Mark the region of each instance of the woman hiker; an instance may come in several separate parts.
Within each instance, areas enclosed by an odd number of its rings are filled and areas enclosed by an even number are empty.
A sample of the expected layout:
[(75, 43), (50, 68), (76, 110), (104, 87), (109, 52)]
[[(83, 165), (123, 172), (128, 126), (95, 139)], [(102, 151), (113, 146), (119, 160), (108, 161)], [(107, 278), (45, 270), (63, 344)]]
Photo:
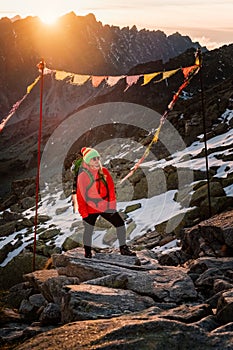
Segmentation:
[(78, 206), (78, 210), (83, 219), (84, 229), (83, 241), (86, 258), (92, 258), (91, 245), (92, 247), (92, 236), (95, 224), (98, 217), (101, 216), (112, 224), (116, 229), (118, 239), (120, 248), (121, 255), (136, 256), (136, 253), (132, 252), (126, 244), (126, 231), (124, 221), (116, 209), (116, 197), (114, 183), (109, 171), (104, 167), (102, 167), (100, 160), (100, 154), (93, 148), (84, 147), (81, 151), (82, 157), (82, 161), (77, 178), (77, 185), (76, 190)]

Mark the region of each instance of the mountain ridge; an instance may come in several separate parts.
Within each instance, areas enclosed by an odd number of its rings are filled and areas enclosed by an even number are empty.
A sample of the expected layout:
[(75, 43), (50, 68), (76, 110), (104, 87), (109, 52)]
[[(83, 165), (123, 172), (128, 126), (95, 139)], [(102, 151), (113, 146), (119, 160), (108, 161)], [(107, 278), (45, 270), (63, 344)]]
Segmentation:
[(37, 71), (36, 64), (43, 57), (50, 68), (69, 71), (81, 74), (109, 75), (118, 74), (125, 74), (136, 64), (159, 59), (166, 60), (177, 55), (191, 47), (200, 47), (199, 43), (193, 43), (189, 37), (175, 33), (169, 36), (161, 31), (137, 30), (136, 26), (120, 28), (116, 26), (104, 25), (96, 20), (95, 15), (79, 16), (71, 13), (61, 17), (52, 28), (42, 23), (38, 17), (27, 17), (13, 22), (7, 18), (1, 18), (0, 23), (0, 71), (1, 77), (0, 114), (5, 115), (14, 103), (23, 95), (26, 88), (35, 78)]

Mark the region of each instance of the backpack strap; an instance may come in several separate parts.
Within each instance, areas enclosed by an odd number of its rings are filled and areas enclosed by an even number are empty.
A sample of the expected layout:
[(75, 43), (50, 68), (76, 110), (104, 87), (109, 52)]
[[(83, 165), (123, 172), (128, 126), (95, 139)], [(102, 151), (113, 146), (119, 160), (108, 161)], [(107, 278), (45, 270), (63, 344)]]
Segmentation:
[(95, 180), (92, 174), (87, 168), (81, 167), (80, 167), (79, 171), (77, 175), (77, 176), (83, 171), (89, 176), (90, 182), (86, 189), (86, 195), (87, 193), (95, 181)]
[(108, 184), (103, 175), (100, 175), (102, 176), (95, 181), (102, 181), (106, 187), (107, 191), (107, 195), (102, 199), (108, 199), (108, 203), (110, 199), (109, 188)]

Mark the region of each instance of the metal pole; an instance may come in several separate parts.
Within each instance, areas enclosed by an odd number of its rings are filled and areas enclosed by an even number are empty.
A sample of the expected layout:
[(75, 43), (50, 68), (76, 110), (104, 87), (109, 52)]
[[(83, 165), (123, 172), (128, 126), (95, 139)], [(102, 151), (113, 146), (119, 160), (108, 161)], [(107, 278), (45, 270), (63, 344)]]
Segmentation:
[(209, 174), (208, 155), (207, 139), (206, 132), (206, 118), (205, 113), (204, 94), (203, 84), (202, 67), (202, 55), (200, 49), (198, 49), (197, 54), (199, 58), (200, 64), (200, 80), (201, 96), (201, 100), (202, 118), (203, 122), (204, 142), (205, 156), (206, 170), (207, 182), (208, 196), (209, 216), (210, 218), (212, 215), (211, 205), (210, 188), (210, 179)]
[(35, 266), (36, 246), (37, 227), (38, 215), (38, 211), (39, 193), (39, 189), (40, 169), (41, 149), (41, 144), (42, 126), (43, 106), (43, 95), (44, 71), (45, 63), (43, 59), (42, 59), (40, 63), (36, 66), (39, 68), (41, 74), (40, 79), (40, 117), (39, 122), (38, 139), (38, 143), (37, 162), (37, 166), (36, 187), (36, 203), (35, 214), (34, 231), (34, 235), (33, 256), (33, 271), (35, 271)]

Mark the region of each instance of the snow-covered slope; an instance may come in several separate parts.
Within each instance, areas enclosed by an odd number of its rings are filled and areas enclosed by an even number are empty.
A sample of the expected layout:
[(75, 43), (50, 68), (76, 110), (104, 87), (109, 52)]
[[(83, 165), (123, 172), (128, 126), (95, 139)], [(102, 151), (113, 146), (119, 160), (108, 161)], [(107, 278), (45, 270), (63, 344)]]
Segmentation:
[[(118, 201), (118, 209), (123, 212), (127, 206), (134, 204), (142, 205), (135, 211), (128, 213), (128, 217), (126, 223), (130, 233), (128, 237), (129, 241), (135, 237), (142, 235), (149, 230), (153, 230), (156, 225), (170, 219), (178, 214), (184, 213), (190, 210), (190, 207), (182, 207), (180, 203), (173, 199), (178, 190), (169, 190), (161, 194), (147, 198), (143, 198), (138, 200)], [(56, 228), (60, 232), (51, 239), (52, 243), (60, 248), (68, 236), (77, 233), (77, 241), (81, 242), (82, 222), (79, 214), (74, 214), (70, 197), (66, 197), (63, 192), (63, 188), (59, 186), (54, 188), (52, 192), (45, 186), (39, 208), (39, 215), (48, 215), (51, 219), (44, 223), (39, 225), (39, 232), (43, 232), (47, 229)], [(178, 168), (189, 168), (189, 170), (206, 170), (206, 161), (201, 152), (204, 146), (203, 141), (203, 135), (200, 135), (198, 141), (180, 151), (174, 152), (169, 158), (169, 160), (159, 160), (153, 159), (143, 163), (142, 167), (152, 173), (156, 169), (164, 169), (167, 165), (172, 165)], [(233, 130), (231, 129), (220, 136), (213, 137), (208, 140), (209, 158), (208, 156), (209, 166), (217, 168), (215, 178), (223, 178), (232, 173), (233, 165)], [(8, 255), (0, 266), (5, 266), (13, 257), (21, 252), (25, 247), (33, 242), (34, 234), (33, 229), (23, 229), (13, 233), (5, 237), (1, 236), (0, 246), (1, 250), (9, 242), (16, 247)], [(104, 247), (103, 239), (107, 229), (97, 227), (93, 239), (93, 244), (98, 247)], [(228, 124), (233, 117), (233, 110), (228, 110), (221, 116), (221, 120)], [(233, 197), (233, 184), (224, 188), (226, 196)], [(30, 208), (23, 213), (25, 217), (30, 218), (34, 216), (34, 209)], [(132, 148), (116, 156), (125, 157), (130, 153), (136, 151)], [(108, 163), (107, 155), (104, 162)], [(114, 247), (118, 242), (113, 242)], [(38, 240), (41, 233), (38, 233)], [(189, 159), (187, 161), (187, 155), (189, 155)]]

